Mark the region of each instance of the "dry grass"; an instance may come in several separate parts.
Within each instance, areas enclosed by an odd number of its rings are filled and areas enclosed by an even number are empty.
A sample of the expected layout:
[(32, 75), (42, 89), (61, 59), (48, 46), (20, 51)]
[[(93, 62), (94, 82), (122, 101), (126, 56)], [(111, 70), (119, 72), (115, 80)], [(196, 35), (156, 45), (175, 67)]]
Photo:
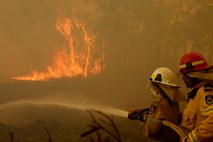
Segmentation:
[[(88, 111), (92, 119), (92, 120), (91, 124), (88, 125), (89, 129), (80, 135), (81, 138), (85, 137), (89, 137), (90, 142), (122, 142), (120, 134), (115, 124), (112, 116), (109, 116), (100, 111), (94, 110), (90, 110)], [(92, 136), (90, 137), (88, 136)]]

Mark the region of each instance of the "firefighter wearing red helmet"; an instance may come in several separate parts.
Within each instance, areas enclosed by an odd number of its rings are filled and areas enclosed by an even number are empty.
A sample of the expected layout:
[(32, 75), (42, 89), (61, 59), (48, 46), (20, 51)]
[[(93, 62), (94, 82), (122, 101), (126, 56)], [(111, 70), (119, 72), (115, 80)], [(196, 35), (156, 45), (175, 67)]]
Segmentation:
[(189, 89), (188, 94), (187, 92), (188, 99), (188, 103), (185, 109), (184, 109), (182, 118), (181, 123), (181, 128), (185, 131), (187, 135), (183, 141), (186, 142), (212, 142), (213, 140), (213, 71), (212, 66), (209, 65), (204, 57), (200, 54), (196, 52), (190, 52), (181, 57), (179, 67), (180, 73), (182, 73), (184, 82)]
[(181, 93), (178, 86), (177, 85), (177, 79), (174, 73), (169, 69), (165, 67), (160, 67), (155, 70), (152, 74), (150, 78), (150, 91), (153, 97), (153, 101), (150, 106), (150, 108), (142, 109), (136, 109), (129, 112), (128, 117), (129, 119), (134, 120), (140, 120), (142, 123), (142, 131), (145, 137), (147, 137), (156, 140), (160, 142), (179, 142), (179, 137), (176, 133), (176, 132), (167, 127), (162, 124), (162, 121), (165, 120), (177, 125), (178, 124), (180, 123), (181, 115), (181, 111), (180, 113), (178, 101), (181, 97), (179, 97)]

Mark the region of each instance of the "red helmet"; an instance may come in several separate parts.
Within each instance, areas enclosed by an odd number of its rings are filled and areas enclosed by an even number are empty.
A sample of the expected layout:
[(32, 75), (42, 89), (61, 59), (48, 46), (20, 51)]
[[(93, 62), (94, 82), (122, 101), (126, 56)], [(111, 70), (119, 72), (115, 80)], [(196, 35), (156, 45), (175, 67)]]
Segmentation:
[(207, 62), (205, 58), (200, 54), (196, 52), (190, 52), (186, 54), (182, 57), (181, 56), (179, 67), (181, 73), (187, 73), (197, 71), (203, 70), (207, 69), (211, 67)]

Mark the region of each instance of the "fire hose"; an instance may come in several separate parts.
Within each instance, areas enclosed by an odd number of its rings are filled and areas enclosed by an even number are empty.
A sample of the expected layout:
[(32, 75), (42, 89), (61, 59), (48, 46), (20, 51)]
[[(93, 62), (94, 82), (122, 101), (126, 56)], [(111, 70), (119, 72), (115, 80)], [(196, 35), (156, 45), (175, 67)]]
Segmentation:
[[(138, 120), (142, 122), (144, 122), (146, 118), (144, 118), (149, 111), (149, 109), (144, 109), (142, 110), (138, 110), (130, 114), (128, 114), (128, 118), (131, 120)], [(181, 141), (182, 140), (183, 140), (185, 136), (185, 135), (181, 128), (180, 128), (176, 125), (166, 120), (162, 120), (161, 123), (163, 125), (171, 129), (177, 133), (179, 136)]]
[(162, 123), (163, 125), (168, 127), (176, 132), (179, 136), (181, 140), (184, 139), (185, 135), (183, 131), (176, 125), (166, 120), (163, 120)]

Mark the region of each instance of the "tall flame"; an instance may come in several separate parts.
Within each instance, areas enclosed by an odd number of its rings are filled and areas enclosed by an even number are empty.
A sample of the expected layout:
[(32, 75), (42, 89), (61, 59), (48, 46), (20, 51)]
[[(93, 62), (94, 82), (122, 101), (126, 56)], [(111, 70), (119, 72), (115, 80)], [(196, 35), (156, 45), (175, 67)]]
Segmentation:
[[(47, 80), (53, 78), (71, 77), (80, 76), (87, 77), (89, 73), (92, 74), (96, 74), (100, 73), (102, 69), (101, 60), (102, 57), (98, 59), (94, 60), (93, 59), (91, 55), (94, 51), (94, 37), (86, 31), (85, 24), (76, 20), (71, 20), (67, 18), (63, 18), (59, 17), (57, 20), (56, 26), (56, 30), (63, 35), (67, 42), (69, 48), (63, 48), (60, 50), (56, 52), (53, 63), (52, 65), (48, 65), (46, 71), (40, 72), (32, 70), (31, 73), (25, 76), (21, 76), (11, 77), (11, 79), (18, 80), (30, 80), (34, 81), (39, 80)], [(79, 34), (78, 33), (76, 38), (72, 35), (75, 30), (77, 30)], [(75, 39), (81, 37), (83, 42), (81, 43), (79, 39)]]

